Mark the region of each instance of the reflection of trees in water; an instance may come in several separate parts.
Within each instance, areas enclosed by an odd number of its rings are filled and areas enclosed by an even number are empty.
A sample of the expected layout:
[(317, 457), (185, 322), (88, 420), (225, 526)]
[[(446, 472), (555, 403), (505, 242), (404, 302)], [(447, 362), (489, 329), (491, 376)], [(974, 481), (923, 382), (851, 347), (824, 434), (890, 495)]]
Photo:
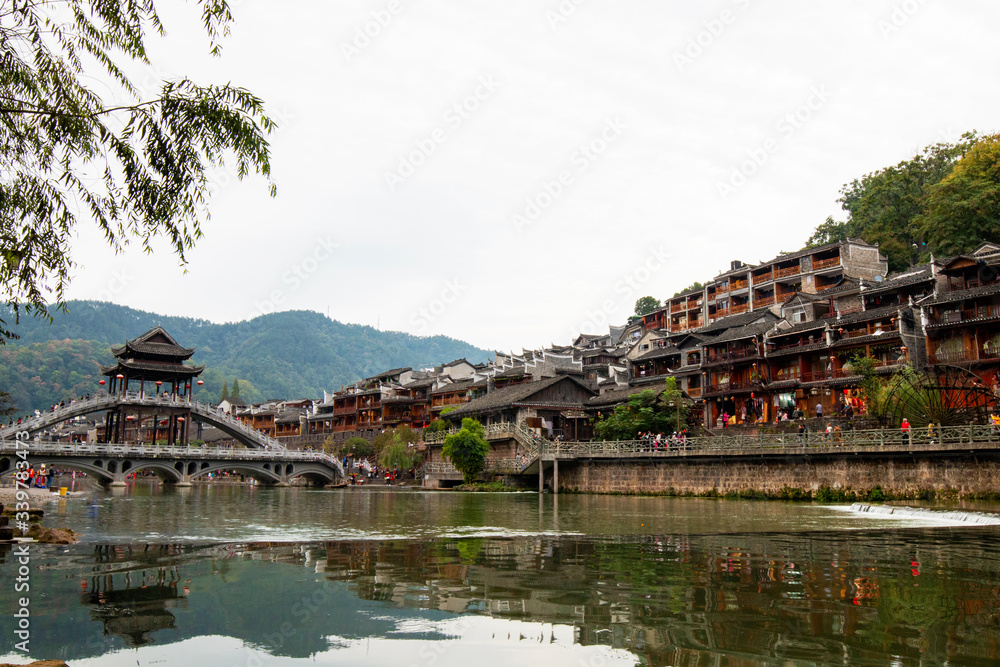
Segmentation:
[(90, 612), (91, 620), (103, 622), (104, 634), (122, 637), (129, 647), (142, 646), (153, 642), (152, 634), (159, 630), (175, 628), (175, 616), (167, 609), (176, 606), (184, 597), (177, 589), (181, 579), (177, 565), (155, 566), (165, 556), (177, 554), (177, 547), (148, 545), (139, 547), (104, 545), (95, 547), (95, 564), (93, 576), (83, 582), (82, 604), (93, 607)]
[(693, 664), (720, 654), (754, 656), (753, 660), (816, 660), (881, 661), (888, 651), (907, 659), (939, 661), (1000, 660), (1000, 631), (995, 622), (1000, 603), (1000, 553), (990, 530), (938, 529), (934, 530), (698, 536), (685, 535), (602, 540), (555, 537), (422, 541), (335, 542), (310, 550), (330, 580), (347, 582), (359, 597), (400, 606), (576, 626), (581, 643), (610, 645), (647, 655), (654, 664)]

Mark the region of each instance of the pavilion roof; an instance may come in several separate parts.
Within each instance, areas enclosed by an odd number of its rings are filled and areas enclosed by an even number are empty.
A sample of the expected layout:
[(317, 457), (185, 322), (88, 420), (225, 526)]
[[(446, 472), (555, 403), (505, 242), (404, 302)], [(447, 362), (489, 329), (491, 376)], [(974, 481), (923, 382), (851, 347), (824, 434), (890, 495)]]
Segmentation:
[(172, 379), (177, 377), (192, 378), (204, 372), (205, 366), (191, 366), (177, 362), (173, 363), (131, 359), (123, 359), (119, 358), (116, 364), (101, 368), (101, 375), (111, 376), (121, 374), (129, 378), (136, 378), (141, 377), (148, 380), (157, 380)]
[(138, 337), (127, 341), (123, 346), (112, 347), (112, 353), (117, 357), (127, 356), (150, 357), (165, 357), (180, 360), (188, 359), (194, 354), (195, 348), (186, 348), (181, 345), (161, 327), (157, 326)]

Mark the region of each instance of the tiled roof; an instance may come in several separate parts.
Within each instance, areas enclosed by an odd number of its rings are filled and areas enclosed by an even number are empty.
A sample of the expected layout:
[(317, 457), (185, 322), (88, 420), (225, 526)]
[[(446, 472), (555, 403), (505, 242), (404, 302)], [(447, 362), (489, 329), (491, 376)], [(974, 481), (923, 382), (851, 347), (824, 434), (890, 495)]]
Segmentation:
[(634, 363), (680, 354), (681, 350), (674, 346), (666, 346), (668, 347), (654, 349), (640, 356), (633, 360)]
[(474, 384), (472, 380), (463, 380), (461, 381), (451, 383), (431, 392), (431, 395), (456, 392), (457, 391), (464, 391)]
[(117, 364), (106, 367), (101, 366), (101, 371), (104, 376), (119, 370), (142, 371), (158, 374), (165, 376), (170, 375), (195, 376), (199, 374), (204, 370), (205, 366), (190, 366), (179, 363), (166, 363), (148, 362), (131, 359), (118, 359)]
[(777, 320), (773, 319), (768, 321), (750, 324), (743, 326), (731, 328), (709, 342), (708, 345), (713, 345), (721, 343), (749, 338), (756, 336), (761, 336), (775, 326)]
[(770, 337), (772, 338), (791, 334), (795, 334), (821, 329), (823, 329), (827, 324), (836, 323), (835, 317), (824, 317), (812, 321), (797, 323), (789, 328), (774, 332)]
[(978, 287), (968, 289), (942, 293), (936, 297), (931, 297), (920, 302), (920, 305), (932, 306), (982, 296), (986, 296), (1000, 293), (1000, 282), (996, 282)]
[(598, 396), (593, 397), (587, 401), (587, 407), (603, 407), (615, 405), (625, 402), (632, 395), (648, 390), (648, 387), (622, 387), (620, 388), (608, 390)]
[(824, 297), (841, 294), (860, 289), (860, 281), (856, 279), (848, 277), (844, 277), (839, 281), (837, 285), (821, 290), (820, 289), (820, 294)]
[(891, 274), (884, 280), (880, 282), (875, 282), (865, 281), (865, 295), (876, 294), (882, 292), (895, 290), (907, 286), (924, 282), (930, 283), (933, 279), (933, 272), (930, 264), (921, 264), (913, 267), (905, 271)]
[(856, 312), (841, 316), (841, 318), (831, 323), (831, 326), (841, 325), (878, 319), (894, 314), (906, 306), (891, 305), (879, 308)]
[(561, 375), (556, 377), (514, 385), (493, 390), (485, 395), (461, 406), (447, 415), (449, 419), (453, 417), (459, 417), (464, 415), (492, 411), (525, 402), (531, 397), (541, 391), (562, 381), (569, 381), (577, 384), (588, 392), (595, 393), (594, 389), (573, 376)]
[(710, 324), (695, 330), (698, 335), (709, 336), (714, 332), (718, 332), (735, 327), (738, 327), (750, 324), (760, 319), (767, 319), (773, 322), (780, 319), (769, 310), (754, 310), (745, 313), (723, 317)]
[(412, 370), (411, 366), (404, 368), (400, 368), (389, 370), (379, 374), (367, 378), (363, 381), (369, 381), (385, 379), (393, 376), (398, 375), (404, 372)]

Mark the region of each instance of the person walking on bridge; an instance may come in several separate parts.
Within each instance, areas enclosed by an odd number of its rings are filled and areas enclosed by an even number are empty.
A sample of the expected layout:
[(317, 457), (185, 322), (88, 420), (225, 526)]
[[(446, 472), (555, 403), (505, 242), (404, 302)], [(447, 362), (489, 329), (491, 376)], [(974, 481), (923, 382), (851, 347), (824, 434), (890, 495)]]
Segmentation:
[(910, 424), (905, 416), (902, 421), (901, 428), (902, 436), (904, 444), (911, 444)]

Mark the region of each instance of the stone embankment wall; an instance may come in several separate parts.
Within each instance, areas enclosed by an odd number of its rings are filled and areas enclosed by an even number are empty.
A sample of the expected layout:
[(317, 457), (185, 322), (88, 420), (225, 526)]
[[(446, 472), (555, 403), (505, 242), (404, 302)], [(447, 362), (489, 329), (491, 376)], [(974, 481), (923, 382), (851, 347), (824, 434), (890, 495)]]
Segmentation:
[[(814, 492), (822, 487), (858, 491), (866, 491), (876, 487), (895, 495), (917, 495), (925, 491), (954, 493), (961, 495), (1000, 494), (1000, 457), (988, 453), (979, 455), (952, 455), (948, 458), (907, 456), (903, 457), (853, 456), (819, 458), (785, 457), (772, 460), (709, 460), (701, 461), (655, 460), (561, 462), (559, 468), (559, 489), (595, 493), (662, 493), (689, 494), (759, 492), (778, 495), (783, 489), (800, 489)], [(551, 486), (552, 477), (550, 469), (547, 473), (546, 485)]]

